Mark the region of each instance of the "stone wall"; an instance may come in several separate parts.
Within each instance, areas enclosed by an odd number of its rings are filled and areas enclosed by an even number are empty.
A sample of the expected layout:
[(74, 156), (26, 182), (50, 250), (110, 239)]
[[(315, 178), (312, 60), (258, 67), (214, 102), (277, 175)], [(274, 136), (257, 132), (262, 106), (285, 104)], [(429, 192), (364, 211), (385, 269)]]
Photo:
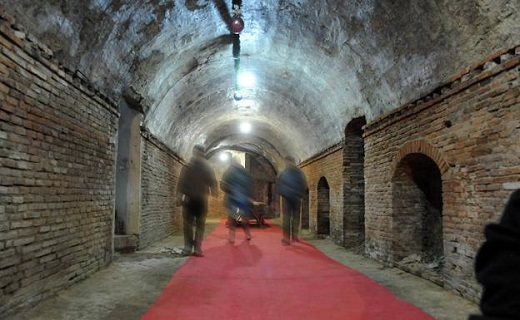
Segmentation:
[[(328, 205), (329, 218), (330, 224), (330, 236), (336, 244), (343, 244), (343, 174), (343, 149), (342, 145), (336, 145), (317, 155), (301, 163), (300, 166), (306, 176), (309, 188), (309, 229), (317, 233), (318, 229), (318, 202), (323, 203), (318, 200), (320, 194), (324, 195), (324, 192), (318, 192), (318, 186), (320, 179), (325, 178), (327, 184), (329, 188), (328, 193), (329, 198), (328, 203), (323, 204), (322, 208)], [(322, 201), (327, 202), (327, 198)]]
[[(474, 279), (473, 267), (475, 255), (483, 240), (483, 228), (488, 222), (497, 220), (510, 193), (520, 185), (520, 48), (503, 50), (467, 68), (451, 78), (448, 83), (421, 99), (405, 105), (365, 126), (366, 240), (366, 253), (373, 258), (392, 264), (400, 258), (398, 252), (417, 252), (417, 242), (412, 239), (406, 240), (401, 235), (414, 226), (411, 219), (402, 219), (403, 214), (414, 214), (403, 210), (403, 200), (407, 207), (415, 206), (417, 215), (423, 215), (425, 211), (435, 211), (435, 200), (427, 199), (430, 194), (436, 199), (441, 198), (442, 230), (437, 229), (442, 235), (444, 258), (440, 273), (444, 286), (460, 293), (465, 297), (477, 300), (480, 290)], [(425, 168), (417, 160), (418, 154), (431, 160), (440, 173), (439, 186), (434, 186), (432, 192), (427, 192), (428, 185), (418, 183), (417, 175)], [(421, 221), (421, 217), (415, 217), (415, 221)], [(433, 224), (431, 215), (428, 223)]]
[(63, 69), (52, 58), (52, 52), (34, 40), (28, 41), (26, 35), (9, 27), (13, 22), (12, 18), (2, 13), (0, 21), (0, 303), (0, 317), (19, 308), (31, 305), (90, 275), (111, 261), (114, 211), (115, 139), (119, 114), (114, 104), (95, 91), (77, 75)]
[(160, 142), (147, 133), (143, 132), (142, 145), (143, 155), (142, 153), (141, 209), (139, 235), (139, 248), (143, 248), (176, 232), (181, 232), (182, 228), (182, 208), (176, 205), (176, 200), (177, 184), (180, 172), (183, 165), (180, 159), (165, 146)]

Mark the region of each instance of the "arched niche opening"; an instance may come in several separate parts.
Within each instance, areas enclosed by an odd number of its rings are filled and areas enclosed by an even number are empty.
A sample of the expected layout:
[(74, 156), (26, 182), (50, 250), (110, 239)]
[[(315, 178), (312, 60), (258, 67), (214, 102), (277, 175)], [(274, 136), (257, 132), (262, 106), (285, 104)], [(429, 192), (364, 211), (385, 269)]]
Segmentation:
[(303, 196), (302, 200), (301, 213), (301, 228), (304, 229), (309, 229), (309, 189), (306, 189)]
[(317, 233), (321, 235), (330, 235), (330, 190), (329, 185), (325, 177), (321, 177), (318, 183), (317, 192), (318, 199), (317, 204)]
[(364, 245), (365, 233), (365, 212), (364, 195), (365, 191), (364, 170), (364, 148), (363, 127), (366, 123), (365, 117), (360, 117), (352, 120), (347, 126), (345, 130), (345, 138), (343, 158), (343, 193), (344, 211), (343, 215), (344, 235), (344, 247), (361, 247)]
[(440, 276), (436, 277), (435, 274), (441, 275), (444, 254), (443, 237), (443, 214), (442, 181), (441, 173), (437, 164), (429, 157), (420, 153), (411, 153), (402, 158), (398, 164), (393, 179), (393, 233), (394, 237), (393, 248), (394, 260), (398, 267), (429, 279), (437, 283), (442, 284)]

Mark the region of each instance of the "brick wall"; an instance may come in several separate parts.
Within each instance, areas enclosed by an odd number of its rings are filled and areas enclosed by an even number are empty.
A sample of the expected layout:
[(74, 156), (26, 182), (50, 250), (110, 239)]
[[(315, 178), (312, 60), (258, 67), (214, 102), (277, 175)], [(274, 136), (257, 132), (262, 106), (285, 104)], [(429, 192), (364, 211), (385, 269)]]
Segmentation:
[[(477, 300), (480, 290), (474, 279), (473, 267), (475, 255), (483, 240), (483, 228), (488, 222), (498, 220), (505, 203), (512, 190), (520, 186), (520, 49), (499, 52), (453, 76), (449, 82), (420, 100), (405, 105), (367, 125), (365, 129), (366, 239), (366, 253), (373, 258), (393, 264), (406, 251), (417, 251), (417, 242), (412, 239), (399, 238), (425, 210), (424, 190), (415, 180), (408, 178), (418, 172), (409, 156), (419, 154), (429, 158), (440, 172), (440, 183), (435, 189), (441, 192), (442, 231), (435, 232), (441, 232), (445, 259), (441, 270), (444, 286), (460, 293), (465, 297)], [(417, 206), (416, 216), (402, 208)], [(401, 239), (399, 246), (395, 247), (397, 239)], [(409, 215), (409, 219), (402, 219), (405, 214)], [(435, 224), (432, 219), (427, 224)]]
[(176, 205), (176, 196), (177, 184), (182, 165), (181, 160), (159, 141), (146, 132), (143, 132), (142, 145), (143, 152), (142, 157), (141, 213), (140, 217), (139, 248), (143, 248), (176, 232), (181, 232), (182, 228), (182, 209)]
[(1, 12), (0, 27), (0, 310), (0, 316), (13, 312), (19, 307), (27, 307), (88, 276), (110, 262), (112, 254), (112, 242), (114, 205), (115, 139), (118, 115), (116, 107), (100, 94), (89, 89), (89, 85), (62, 69), (52, 59), (52, 53), (42, 45), (25, 40), (25, 34), (9, 29), (15, 21)]
[(318, 233), (318, 200), (319, 194), (325, 195), (324, 191), (318, 193), (318, 186), (320, 179), (325, 178), (328, 186), (329, 209), (330, 233), (331, 238), (337, 243), (343, 244), (343, 178), (342, 174), (343, 170), (343, 149), (342, 145), (336, 145), (321, 153), (301, 163), (300, 166), (307, 178), (309, 189), (309, 229)]

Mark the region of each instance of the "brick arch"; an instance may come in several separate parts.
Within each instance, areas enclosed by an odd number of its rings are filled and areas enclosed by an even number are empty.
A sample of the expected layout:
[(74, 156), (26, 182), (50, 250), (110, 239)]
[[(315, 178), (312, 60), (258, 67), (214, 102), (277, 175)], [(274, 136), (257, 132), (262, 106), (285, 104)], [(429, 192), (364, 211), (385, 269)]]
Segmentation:
[[(421, 263), (430, 263), (445, 255), (444, 251), (443, 186), (449, 166), (438, 150), (425, 140), (415, 140), (404, 144), (398, 151), (392, 163), (392, 202), (391, 206), (392, 228), (392, 258), (397, 267), (423, 277), (422, 273), (418, 274), (405, 263), (403, 259), (413, 255), (421, 256)], [(438, 272), (431, 273), (428, 279), (442, 286), (442, 265)]]
[(431, 144), (425, 140), (414, 140), (406, 143), (400, 148), (395, 157), (392, 163), (391, 168), (391, 172), (395, 174), (397, 167), (400, 163), (403, 158), (410, 154), (415, 153), (420, 153), (425, 155), (431, 158), (437, 165), (442, 175), (443, 175), (447, 172), (449, 168), (449, 164), (444, 158), (441, 152), (435, 147)]

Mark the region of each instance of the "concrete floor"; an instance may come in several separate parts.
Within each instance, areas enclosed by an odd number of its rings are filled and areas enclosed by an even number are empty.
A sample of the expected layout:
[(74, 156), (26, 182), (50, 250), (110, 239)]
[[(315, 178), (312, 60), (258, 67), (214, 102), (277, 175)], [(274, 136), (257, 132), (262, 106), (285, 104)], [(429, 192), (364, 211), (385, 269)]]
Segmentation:
[[(89, 278), (32, 308), (7, 318), (6, 320), (127, 320), (138, 319), (158, 297), (171, 278), (173, 273), (188, 259), (171, 253), (171, 249), (182, 247), (182, 236), (172, 236), (134, 254), (116, 255), (113, 263), (108, 267), (96, 273)], [(328, 256), (350, 267), (358, 270), (385, 286), (401, 298), (410, 302), (440, 320), (466, 320), (469, 314), (478, 313), (478, 306), (430, 282), (393, 268), (386, 268), (379, 263), (336, 245), (326, 239), (317, 239), (309, 233), (303, 233), (303, 237)], [(218, 224), (216, 219), (207, 222), (206, 232), (210, 232)], [(398, 314), (388, 320), (399, 319)]]

